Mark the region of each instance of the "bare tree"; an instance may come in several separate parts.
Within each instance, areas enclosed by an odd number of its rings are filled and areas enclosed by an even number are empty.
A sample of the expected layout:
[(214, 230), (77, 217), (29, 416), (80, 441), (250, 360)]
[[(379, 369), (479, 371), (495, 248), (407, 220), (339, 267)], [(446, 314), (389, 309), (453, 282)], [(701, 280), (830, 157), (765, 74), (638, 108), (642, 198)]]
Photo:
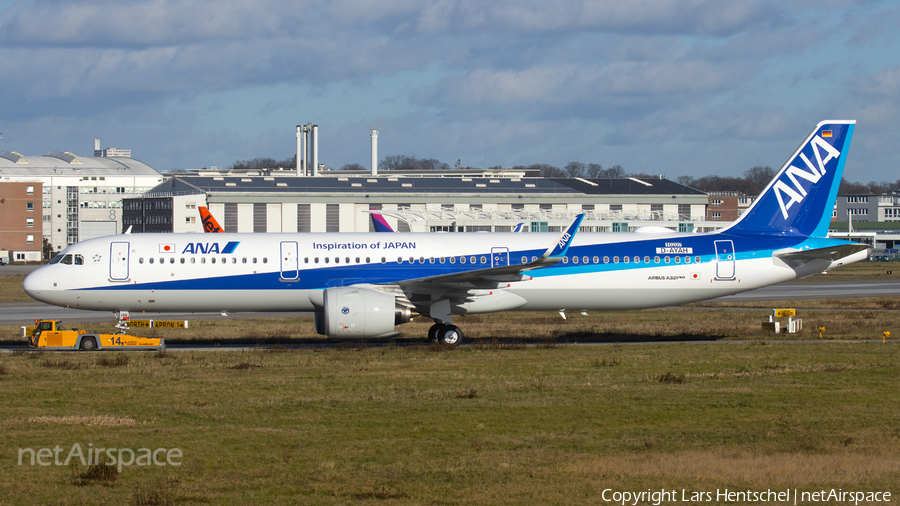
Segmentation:
[(606, 169), (607, 175), (606, 177), (613, 178), (621, 178), (626, 177), (626, 173), (624, 169), (619, 165), (615, 165)]
[(358, 171), (363, 171), (368, 170), (367, 168), (357, 163), (350, 163), (344, 165), (339, 169), (342, 170), (346, 170), (351, 171), (349, 170)]
[(582, 177), (584, 176), (586, 171), (586, 167), (584, 163), (574, 161), (568, 163), (564, 168), (565, 173), (571, 178)]
[(694, 186), (694, 178), (691, 176), (687, 175), (683, 175), (676, 178), (677, 182), (685, 186), (692, 187)]
[(752, 184), (748, 185), (747, 193), (751, 195), (759, 194), (768, 184), (773, 179), (776, 174), (775, 170), (768, 166), (756, 166), (744, 172), (744, 178)]
[(606, 177), (606, 172), (603, 168), (601, 164), (591, 163), (587, 164), (585, 173), (587, 178), (602, 178)]

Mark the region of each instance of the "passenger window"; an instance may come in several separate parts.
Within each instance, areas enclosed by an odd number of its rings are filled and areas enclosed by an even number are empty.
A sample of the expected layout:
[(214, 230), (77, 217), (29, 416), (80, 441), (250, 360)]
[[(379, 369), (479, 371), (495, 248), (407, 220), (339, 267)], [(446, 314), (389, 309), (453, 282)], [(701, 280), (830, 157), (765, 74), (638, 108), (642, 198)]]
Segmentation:
[(655, 256), (654, 259), (654, 263), (659, 264), (660, 262), (660, 258), (659, 256)]
[(324, 261), (327, 265), (330, 262), (330, 258), (328, 257), (324, 257)]
[(84, 265), (84, 259), (82, 255), (78, 254), (77, 253), (74, 257), (74, 264), (77, 265)]
[(175, 262), (175, 258), (174, 257), (170, 257), (169, 263), (172, 264), (176, 263)]
[(521, 259), (521, 263), (524, 264), (528, 263), (528, 258), (525, 256), (524, 255)]
[(449, 260), (450, 264), (455, 264), (456, 260), (456, 257), (449, 257)]
[(462, 256), (461, 256), (459, 260), (461, 265), (466, 263), (466, 257)]
[(216, 261), (215, 257), (212, 257), (211, 259), (211, 263), (214, 264), (216, 263)]
[(594, 264), (598, 264), (599, 262), (599, 258), (598, 256), (594, 256), (593, 259), (592, 258)]
[(402, 257), (398, 257), (397, 259), (397, 263), (400, 264), (402, 264), (403, 260)]
[(263, 257), (262, 261), (264, 264), (267, 263), (267, 257)]
[[(355, 259), (355, 263), (357, 264), (361, 263), (361, 261), (360, 257), (356, 257)], [(349, 259), (348, 260), (349, 262)]]
[(319, 262), (319, 258), (317, 257), (314, 258), (314, 263), (318, 264)]
[(68, 254), (63, 257), (61, 264), (72, 265), (73, 261), (73, 258), (71, 254)]
[(697, 256), (696, 256), (694, 260), (695, 260), (695, 263), (701, 263), (701, 257)]
[[(149, 257), (149, 259), (148, 259), (150, 264), (153, 264), (154, 263), (154, 259), (153, 257)], [(65, 264), (65, 260), (64, 258), (64, 262)]]
[(584, 264), (588, 264), (589, 263), (589, 259), (588, 256), (584, 256), (583, 259), (582, 258)]
[(414, 265), (415, 261), (414, 257), (410, 257), (409, 259), (409, 263)]
[(687, 256), (685, 258), (685, 262), (686, 264), (690, 264), (691, 262), (691, 257)]
[(206, 257), (201, 257), (201, 264), (205, 264), (206, 262)]
[(675, 263), (677, 264), (681, 263), (680, 262), (681, 257), (676, 256), (675, 258), (674, 256)]
[(144, 262), (144, 260), (142, 256), (140, 259), (139, 257), (139, 264), (143, 264)]
[(578, 256), (574, 256), (573, 258), (573, 262), (574, 264), (578, 264), (579, 262), (579, 258)]
[(257, 259), (255, 256), (252, 260), (252, 263), (255, 264), (257, 263)]
[(432, 264), (436, 263), (435, 262), (435, 258), (434, 257), (430, 257), (429, 259), (429, 263)]
[(475, 264), (476, 262), (476, 258), (475, 256), (471, 256), (469, 259), (470, 263)]
[(486, 264), (486, 257), (484, 256), (483, 255), (480, 259), (480, 263), (482, 264)]
[(191, 260), (190, 264), (195, 264), (196, 262), (196, 258), (193, 257), (189, 260)]
[(533, 262), (537, 261), (537, 257), (536, 256), (532, 256), (531, 259), (532, 263)]
[(222, 259), (221, 257), (221, 264), (223, 264), (223, 265), (227, 263), (227, 259), (223, 257)]
[(640, 258), (639, 256), (635, 256), (634, 258), (634, 262), (636, 263), (640, 263)]
[(628, 256), (624, 256), (623, 258), (623, 262), (626, 263), (630, 263), (630, 257)]
[(609, 263), (609, 258), (608, 256), (604, 256), (603, 259), (603, 263), (605, 264)]
[(382, 257), (381, 259), (381, 263), (384, 264), (386, 264), (386, 257)]
[(242, 262), (243, 264), (247, 264), (248, 262), (247, 263), (247, 258), (242, 258)]
[(562, 256), (562, 263), (564, 264), (568, 264), (569, 259), (568, 256), (564, 256), (563, 258)]
[(444, 264), (445, 262), (445, 257), (440, 257), (439, 260), (440, 264)]
[(335, 259), (335, 263), (338, 264), (340, 263), (340, 261), (339, 257), (336, 257)]
[(618, 256), (614, 256), (613, 259), (613, 263), (618, 264), (619, 262), (619, 258)]
[(670, 262), (670, 258), (671, 257), (668, 256), (664, 257), (664, 262), (667, 264), (671, 263)]
[(644, 259), (644, 263), (650, 263), (650, 258), (649, 256), (645, 256)]
[(162, 264), (166, 263), (165, 262), (165, 259), (161, 257), (159, 259), (159, 263)]
[(183, 264), (185, 264), (185, 258), (181, 257), (180, 259), (180, 263)]

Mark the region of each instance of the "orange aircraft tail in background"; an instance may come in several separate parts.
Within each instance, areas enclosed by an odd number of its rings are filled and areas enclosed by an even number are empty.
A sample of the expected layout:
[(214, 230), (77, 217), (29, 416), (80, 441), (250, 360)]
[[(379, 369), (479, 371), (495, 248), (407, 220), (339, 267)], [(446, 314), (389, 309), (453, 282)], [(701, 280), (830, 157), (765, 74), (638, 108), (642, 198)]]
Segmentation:
[(200, 206), (197, 208), (199, 209), (202, 223), (203, 224), (204, 232), (209, 233), (225, 233), (224, 229), (220, 226), (213, 216), (206, 207)]

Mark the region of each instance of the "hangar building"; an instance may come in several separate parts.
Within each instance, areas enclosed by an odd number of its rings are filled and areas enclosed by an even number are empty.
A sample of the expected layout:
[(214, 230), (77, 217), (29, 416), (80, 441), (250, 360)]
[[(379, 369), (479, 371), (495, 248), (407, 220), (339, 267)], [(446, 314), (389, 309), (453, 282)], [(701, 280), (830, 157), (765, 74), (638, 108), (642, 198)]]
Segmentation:
[(586, 213), (582, 231), (629, 231), (645, 225), (662, 226), (680, 231), (704, 231), (722, 227), (728, 223), (706, 221), (708, 198), (705, 193), (663, 178), (582, 179), (548, 179), (536, 177), (466, 176), (448, 177), (402, 176), (381, 172), (376, 177), (347, 175), (332, 171), (327, 177), (281, 177), (264, 175), (228, 176), (177, 176), (155, 187), (141, 198), (125, 199), (123, 227), (134, 232), (202, 232), (196, 207), (205, 204), (227, 232), (361, 232), (370, 230), (369, 209), (381, 210), (395, 230), (420, 232), (437, 231), (475, 232), (482, 231), (510, 231), (519, 223), (525, 222), (529, 231), (561, 231), (579, 213)]

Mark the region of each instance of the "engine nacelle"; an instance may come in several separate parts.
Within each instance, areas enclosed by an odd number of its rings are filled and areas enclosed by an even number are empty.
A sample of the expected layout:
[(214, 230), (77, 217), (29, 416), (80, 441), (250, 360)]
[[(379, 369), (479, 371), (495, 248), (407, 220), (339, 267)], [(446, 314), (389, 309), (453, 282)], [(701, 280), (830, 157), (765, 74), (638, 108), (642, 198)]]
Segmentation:
[(331, 337), (362, 337), (369, 338), (388, 337), (398, 334), (394, 329), (395, 325), (410, 321), (410, 310), (397, 304), (394, 295), (360, 287), (334, 287), (323, 290), (323, 310), (316, 313), (316, 332)]

